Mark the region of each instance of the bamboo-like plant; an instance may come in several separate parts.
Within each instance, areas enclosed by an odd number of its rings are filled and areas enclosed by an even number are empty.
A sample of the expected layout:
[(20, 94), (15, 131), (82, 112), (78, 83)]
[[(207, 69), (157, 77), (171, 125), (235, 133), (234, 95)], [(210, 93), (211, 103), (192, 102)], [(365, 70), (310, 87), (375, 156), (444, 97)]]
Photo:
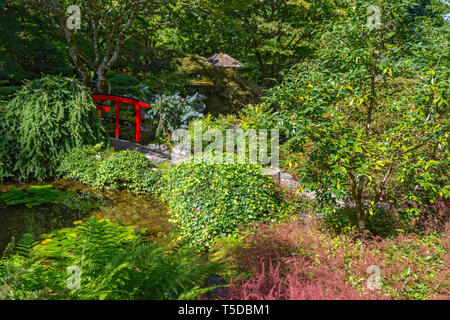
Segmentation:
[(2, 162), (0, 169), (0, 179), (10, 176), (16, 176), (21, 179), (34, 178), (41, 180), (47, 179), (53, 176), (60, 154), (66, 152), (75, 147), (87, 144), (107, 143), (105, 131), (97, 114), (96, 107), (87, 89), (80, 83), (72, 79), (50, 76), (28, 83), (18, 92), (14, 98), (3, 107), (3, 112), (0, 112), (0, 158)]

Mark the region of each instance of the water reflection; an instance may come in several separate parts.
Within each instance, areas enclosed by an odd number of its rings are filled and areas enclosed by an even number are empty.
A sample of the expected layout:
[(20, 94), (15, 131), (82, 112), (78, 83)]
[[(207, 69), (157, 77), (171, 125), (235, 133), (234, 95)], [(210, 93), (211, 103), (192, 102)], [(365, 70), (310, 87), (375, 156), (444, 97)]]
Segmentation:
[[(119, 222), (127, 226), (134, 226), (139, 231), (145, 228), (149, 239), (154, 240), (161, 240), (170, 230), (166, 206), (155, 198), (148, 196), (134, 196), (126, 192), (103, 192), (92, 189), (84, 185), (65, 180), (58, 180), (52, 184), (55, 188), (63, 191), (72, 190), (78, 191), (74, 196), (60, 204), (49, 203), (35, 207), (29, 208), (22, 204), (16, 205), (8, 205), (0, 200), (0, 254), (14, 236), (16, 242), (26, 233), (31, 233), (39, 240), (41, 234), (48, 233), (54, 230), (67, 227), (73, 227), (74, 222), (80, 220), (86, 220), (93, 215)], [(21, 188), (26, 189), (39, 183), (27, 184), (11, 183), (0, 185), (0, 193), (4, 193), (14, 188)]]

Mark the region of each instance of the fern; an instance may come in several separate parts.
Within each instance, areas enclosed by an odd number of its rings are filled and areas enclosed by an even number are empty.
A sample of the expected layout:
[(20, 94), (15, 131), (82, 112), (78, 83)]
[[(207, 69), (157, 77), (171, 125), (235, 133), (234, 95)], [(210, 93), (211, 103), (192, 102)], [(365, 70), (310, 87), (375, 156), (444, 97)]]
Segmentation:
[(17, 254), (26, 258), (31, 259), (32, 255), (33, 248), (39, 243), (35, 241), (35, 240), (33, 235), (28, 233), (23, 235), (22, 239), (18, 242), (15, 248), (15, 250)]
[[(214, 288), (208, 288), (204, 285), (209, 276), (220, 271), (222, 264), (208, 263), (206, 258), (197, 256), (193, 251), (180, 247), (169, 247), (164, 243), (146, 242), (130, 227), (125, 227), (107, 220), (98, 220), (94, 217), (78, 227), (61, 229), (53, 232), (50, 241), (45, 244), (36, 245), (31, 235), (25, 235), (16, 247), (16, 254), (3, 258), (0, 262), (0, 287), (5, 284), (11, 289), (4, 297), (10, 299), (32, 299), (45, 297), (52, 298), (92, 300), (105, 299), (118, 299), (122, 300), (137, 299), (193, 299)], [(66, 272), (67, 266), (77, 265), (81, 270), (81, 288), (76, 290), (67, 290), (66, 283), (68, 276)]]

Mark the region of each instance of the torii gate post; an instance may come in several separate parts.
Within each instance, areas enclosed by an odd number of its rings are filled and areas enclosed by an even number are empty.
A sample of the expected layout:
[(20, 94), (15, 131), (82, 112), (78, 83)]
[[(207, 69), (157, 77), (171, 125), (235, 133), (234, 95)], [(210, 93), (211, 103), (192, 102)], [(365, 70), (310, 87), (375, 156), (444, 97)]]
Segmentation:
[(119, 122), (120, 116), (120, 101), (116, 100), (115, 103), (115, 138), (118, 139), (120, 135), (120, 126)]

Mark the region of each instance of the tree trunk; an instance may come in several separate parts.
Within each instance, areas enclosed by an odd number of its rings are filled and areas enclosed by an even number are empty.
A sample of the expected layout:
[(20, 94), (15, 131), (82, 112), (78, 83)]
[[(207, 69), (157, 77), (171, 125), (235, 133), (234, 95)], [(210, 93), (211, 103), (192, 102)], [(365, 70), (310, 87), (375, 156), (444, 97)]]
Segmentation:
[(355, 208), (357, 219), (358, 227), (361, 232), (365, 229), (365, 215), (363, 203), (363, 198), (364, 182), (364, 178), (360, 178), (359, 184), (358, 185), (358, 189), (356, 194), (355, 203)]
[(96, 87), (97, 93), (110, 93), (110, 88), (107, 80), (105, 75), (105, 71), (103, 70), (98, 70), (97, 73), (97, 83)]

